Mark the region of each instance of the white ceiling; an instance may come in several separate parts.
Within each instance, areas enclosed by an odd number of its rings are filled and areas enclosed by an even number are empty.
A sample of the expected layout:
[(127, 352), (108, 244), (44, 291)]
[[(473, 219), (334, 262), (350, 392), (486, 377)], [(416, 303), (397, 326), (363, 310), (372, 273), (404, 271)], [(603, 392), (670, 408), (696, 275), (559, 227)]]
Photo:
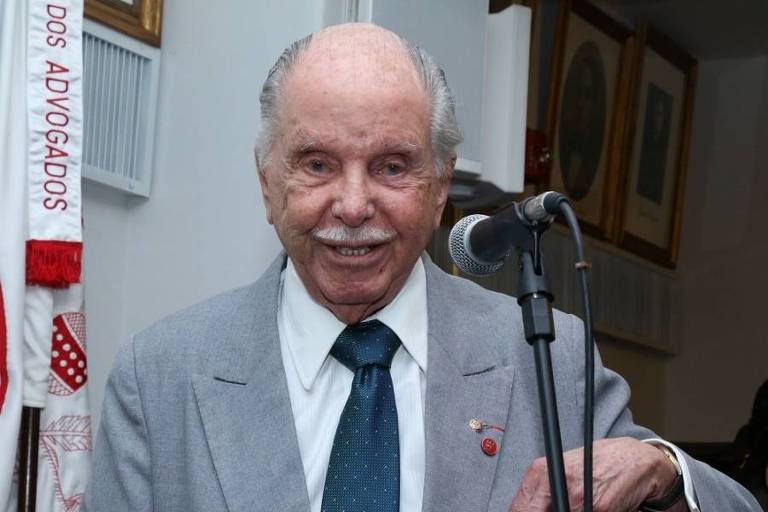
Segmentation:
[(597, 3), (610, 7), (629, 20), (640, 18), (646, 19), (656, 28), (668, 36), (698, 60), (703, 60), (768, 55), (768, 0), (730, 0), (726, 1), (704, 0), (605, 0)]

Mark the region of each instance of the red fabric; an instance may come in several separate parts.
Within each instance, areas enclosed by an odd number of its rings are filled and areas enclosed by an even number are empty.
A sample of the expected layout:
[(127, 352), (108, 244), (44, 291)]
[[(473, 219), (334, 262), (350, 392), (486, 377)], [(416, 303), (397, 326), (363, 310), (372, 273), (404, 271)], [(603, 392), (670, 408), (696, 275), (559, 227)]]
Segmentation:
[(39, 285), (51, 288), (66, 288), (71, 284), (80, 282), (82, 253), (82, 242), (76, 242), (29, 240), (26, 246), (26, 284), (31, 285)]
[(87, 359), (85, 351), (85, 317), (80, 313), (65, 313), (55, 317), (53, 321), (51, 367), (51, 378), (49, 382), (49, 392), (61, 396), (66, 396), (73, 393), (86, 384), (87, 380)]
[(5, 398), (8, 386), (7, 350), (7, 336), (4, 303), (1, 283), (0, 286), (0, 413), (2, 413)]

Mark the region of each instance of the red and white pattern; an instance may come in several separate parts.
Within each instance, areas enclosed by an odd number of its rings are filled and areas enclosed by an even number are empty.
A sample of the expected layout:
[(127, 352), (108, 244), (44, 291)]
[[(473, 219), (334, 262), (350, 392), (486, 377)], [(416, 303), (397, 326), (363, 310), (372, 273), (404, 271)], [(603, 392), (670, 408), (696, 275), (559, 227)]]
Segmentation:
[[(71, 336), (69, 364), (78, 372), (51, 375), (50, 362), (53, 319), (61, 313), (82, 311), (82, 288), (80, 282), (82, 243), (80, 173), (82, 150), (82, 32), (83, 0), (0, 0), (0, 188), (0, 275), (4, 304), (2, 308), (6, 326), (0, 352), (0, 511), (16, 510), (16, 458), (22, 405), (45, 407), (41, 415), (41, 437), (36, 509), (41, 512), (75, 511), (79, 506), (90, 471), (90, 419), (86, 385), (86, 366), (83, 322), (64, 315), (58, 328)], [(53, 378), (56, 393), (47, 392)]]
[(77, 512), (81, 507), (84, 495), (82, 491), (66, 495), (64, 482), (66, 475), (62, 474), (60, 458), (80, 454), (89, 454), (92, 450), (91, 421), (90, 416), (73, 416), (63, 416), (40, 429), (40, 438), (41, 460), (47, 459), (51, 474), (51, 479), (55, 493), (56, 502), (58, 509), (68, 512)]
[[(66, 311), (54, 317), (53, 323), (47, 404), (41, 415), (40, 430), (37, 510), (49, 512), (77, 512), (82, 505), (86, 482), (89, 478), (92, 447), (91, 419), (87, 391), (86, 325), (83, 313)], [(61, 311), (57, 306), (66, 303), (70, 305), (82, 303), (82, 286), (74, 285), (68, 290), (57, 291), (54, 303), (54, 314)]]
[(87, 360), (85, 350), (85, 317), (80, 313), (66, 313), (56, 317), (53, 322), (51, 362), (51, 371), (48, 389), (49, 393), (58, 396), (68, 396), (82, 387), (87, 381)]
[(82, 103), (82, 34), (83, 0), (26, 0), (29, 6), (27, 46), (27, 119), (28, 238), (26, 260), (26, 284), (45, 286), (51, 288), (66, 288), (71, 284), (79, 282), (81, 275), (82, 245), (81, 216), (81, 173), (83, 108)]

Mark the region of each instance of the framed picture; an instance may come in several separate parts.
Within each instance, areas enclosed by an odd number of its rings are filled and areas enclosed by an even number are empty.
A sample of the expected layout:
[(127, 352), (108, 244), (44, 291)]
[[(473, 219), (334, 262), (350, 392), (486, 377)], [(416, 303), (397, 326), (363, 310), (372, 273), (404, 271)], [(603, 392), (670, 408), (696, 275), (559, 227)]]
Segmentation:
[(624, 138), (629, 96), (630, 76), (634, 37), (631, 31), (592, 5), (582, 0), (562, 1), (559, 11), (548, 103), (547, 132), (552, 150), (552, 167), (547, 188), (564, 193), (568, 196), (580, 220), (584, 231), (599, 238), (610, 239), (614, 235), (621, 177)]
[(162, 13), (163, 0), (85, 0), (85, 16), (153, 46), (160, 47), (161, 39)]
[(656, 263), (672, 268), (676, 265), (681, 224), (697, 64), (695, 60), (646, 23), (638, 25), (638, 43), (629, 139), (626, 178), (624, 185), (623, 208), (618, 236), (620, 246)]

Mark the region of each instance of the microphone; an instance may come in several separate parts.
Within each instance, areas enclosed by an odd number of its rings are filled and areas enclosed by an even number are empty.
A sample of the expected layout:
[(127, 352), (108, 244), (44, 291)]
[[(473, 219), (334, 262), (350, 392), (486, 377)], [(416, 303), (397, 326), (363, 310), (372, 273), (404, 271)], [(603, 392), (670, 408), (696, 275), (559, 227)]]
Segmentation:
[(529, 198), (519, 203), (512, 203), (492, 216), (477, 214), (464, 217), (452, 228), (449, 238), (449, 252), (452, 259), (462, 272), (479, 277), (491, 275), (502, 267), (505, 259), (515, 246), (523, 250), (533, 250), (533, 231), (542, 225), (549, 225), (560, 210), (560, 204), (568, 199), (560, 193), (549, 191), (534, 197)]

